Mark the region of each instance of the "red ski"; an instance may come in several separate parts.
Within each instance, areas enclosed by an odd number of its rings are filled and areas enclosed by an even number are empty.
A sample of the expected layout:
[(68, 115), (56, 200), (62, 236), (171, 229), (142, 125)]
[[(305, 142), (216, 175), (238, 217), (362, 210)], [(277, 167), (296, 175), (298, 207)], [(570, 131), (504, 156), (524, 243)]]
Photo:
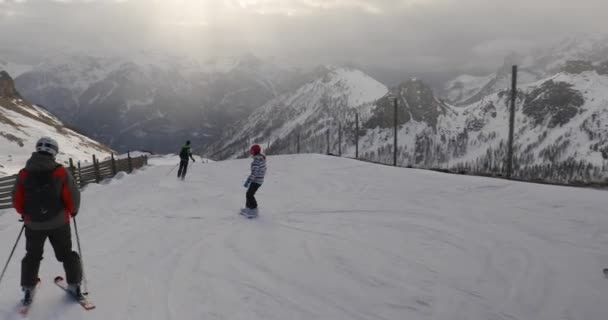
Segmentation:
[(86, 310), (91, 310), (96, 308), (95, 304), (86, 296), (83, 295), (79, 297), (74, 294), (73, 292), (68, 289), (68, 285), (63, 277), (59, 276), (57, 276), (54, 280), (55, 284), (60, 288), (62, 289), (72, 297)]

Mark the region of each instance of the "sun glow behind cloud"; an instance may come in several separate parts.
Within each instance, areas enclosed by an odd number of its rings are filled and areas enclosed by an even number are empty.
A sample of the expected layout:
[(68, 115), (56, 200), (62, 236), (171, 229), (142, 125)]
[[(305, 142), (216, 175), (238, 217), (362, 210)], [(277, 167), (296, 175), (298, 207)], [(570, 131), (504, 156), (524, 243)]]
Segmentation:
[(608, 0), (582, 0), (553, 5), (555, 0), (512, 0), (508, 2), (497, 0), (0, 0), (0, 43), (7, 48), (34, 48), (41, 52), (59, 52), (69, 49), (97, 52), (169, 51), (200, 56), (238, 55), (245, 52), (270, 57), (286, 57), (297, 62), (301, 61), (339, 63), (345, 62), (401, 65), (425, 70), (469, 63), (480, 63), (479, 57), (492, 56), (489, 66), (500, 62), (507, 51), (574, 32), (605, 32), (608, 28), (604, 13), (608, 8)]
[(167, 21), (171, 24), (187, 27), (203, 27), (223, 20), (243, 22), (251, 18), (251, 14), (263, 15), (302, 16), (335, 10), (353, 10), (371, 14), (383, 14), (390, 3), (410, 4), (420, 2), (425, 0), (390, 1), (384, 0), (377, 1), (363, 0), (154, 0), (150, 2), (155, 12), (155, 18)]

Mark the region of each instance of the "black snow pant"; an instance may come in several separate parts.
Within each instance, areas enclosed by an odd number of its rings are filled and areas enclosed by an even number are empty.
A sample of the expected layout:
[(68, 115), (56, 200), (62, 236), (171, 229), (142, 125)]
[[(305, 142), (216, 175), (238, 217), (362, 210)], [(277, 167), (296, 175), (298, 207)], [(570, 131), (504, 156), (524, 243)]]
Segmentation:
[(178, 171), (177, 176), (179, 178), (185, 178), (186, 175), (189, 162), (189, 160), (188, 159), (184, 160), (182, 159), (180, 162)]
[(246, 207), (249, 209), (254, 209), (258, 207), (258, 204), (255, 198), (255, 194), (261, 186), (261, 184), (251, 182), (250, 184), (246, 194)]
[(65, 225), (55, 229), (49, 230), (32, 230), (27, 227), (25, 228), (26, 246), (26, 254), (22, 261), (21, 278), (21, 285), (24, 287), (33, 287), (37, 282), (38, 274), (41, 260), (43, 259), (43, 252), (46, 239), (48, 237), (54, 250), (55, 256), (60, 263), (62, 261), (66, 276), (66, 281), (70, 284), (79, 284), (82, 280), (82, 267), (80, 258), (77, 252), (72, 251), (71, 232), (70, 225), (66, 223)]

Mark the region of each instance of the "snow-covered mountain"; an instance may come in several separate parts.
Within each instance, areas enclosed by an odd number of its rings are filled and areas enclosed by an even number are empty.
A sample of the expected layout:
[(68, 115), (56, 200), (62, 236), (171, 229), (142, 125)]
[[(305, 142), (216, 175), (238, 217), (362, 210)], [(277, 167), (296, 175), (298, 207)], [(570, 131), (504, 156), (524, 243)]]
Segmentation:
[(605, 61), (608, 57), (608, 35), (578, 35), (564, 39), (552, 45), (536, 48), (526, 53), (512, 53), (506, 57), (503, 65), (496, 72), (485, 75), (471, 75), (467, 74), (461, 75), (447, 82), (444, 87), (444, 96), (452, 103), (456, 105), (466, 105), (478, 101), (486, 96), (511, 87), (511, 66), (517, 64), (519, 68), (518, 77), (518, 84), (525, 85), (548, 77), (560, 72), (567, 63), (574, 61), (586, 61), (597, 64)]
[[(608, 62), (593, 66), (591, 70), (574, 64), (556, 75), (519, 87), (516, 111), (515, 158), (517, 173), (521, 178), (560, 181), (577, 179), (589, 181), (600, 178), (608, 167)], [(423, 103), (419, 110), (436, 110), (431, 118), (416, 117), (412, 105), (412, 98), (400, 99), (400, 103), (399, 160), (401, 165), (448, 168), (465, 167), (478, 172), (497, 173), (503, 172), (508, 134), (508, 109), (510, 102), (510, 90), (504, 90), (484, 97), (478, 101), (465, 106), (438, 105), (437, 100), (426, 98), (429, 102)], [(373, 110), (372, 117), (365, 123), (367, 130), (362, 139), (363, 157), (377, 161), (390, 162), (392, 158), (392, 124), (374, 120), (383, 118), (394, 109), (379, 103)], [(354, 147), (347, 148), (347, 154), (354, 154)], [(415, 95), (421, 95), (424, 91), (419, 90)]]
[(15, 88), (13, 80), (7, 72), (0, 70), (0, 176), (14, 174), (21, 168), (34, 150), (36, 140), (43, 136), (51, 136), (59, 142), (60, 152), (58, 156), (58, 162), (67, 163), (68, 159), (72, 158), (77, 161), (89, 161), (93, 155), (100, 157), (108, 156), (112, 151), (107, 147), (68, 128), (52, 114), (40, 107), (27, 102)]
[(201, 61), (183, 57), (142, 55), (131, 58), (104, 58), (81, 55), (49, 59), (16, 79), (17, 88), (35, 102), (44, 106), (87, 134), (120, 150), (139, 149), (172, 152), (186, 139), (194, 140), (199, 146), (221, 133), (224, 127), (249, 115), (251, 111), (286, 91), (299, 87), (309, 76), (295, 70), (288, 70), (271, 63), (266, 63), (251, 55), (210, 61)]
[(308, 151), (324, 152), (325, 133), (327, 129), (333, 127), (341, 120), (358, 108), (369, 106), (388, 92), (387, 88), (382, 84), (356, 69), (333, 67), (319, 67), (316, 71), (318, 78), (293, 91), (273, 99), (258, 109), (250, 116), (225, 132), (220, 140), (213, 144), (208, 151), (208, 155), (218, 158), (228, 158), (242, 155), (250, 143), (255, 142), (270, 146), (270, 151), (278, 152), (295, 151), (295, 139), (299, 135), (300, 139), (317, 142), (306, 145)]
[[(435, 95), (432, 89), (419, 79), (412, 79), (387, 92), (386, 88), (357, 70), (335, 69), (328, 71), (325, 76), (294, 91), (273, 100), (252, 114), (249, 118), (230, 130), (208, 152), (213, 158), (226, 158), (242, 156), (250, 143), (262, 143), (273, 154), (296, 152), (298, 135), (300, 140), (300, 152), (327, 152), (327, 135), (329, 131), (329, 152), (355, 156), (355, 113), (360, 114), (360, 156), (368, 160), (392, 163), (394, 99), (398, 99), (398, 161), (400, 165), (433, 168), (460, 168), (481, 173), (503, 174), (508, 132), (509, 89), (488, 95), (473, 103), (458, 107), (446, 103)], [(516, 113), (515, 154), (516, 175), (522, 178), (558, 181), (584, 180), (588, 181), (600, 179), (608, 167), (608, 63), (594, 64), (569, 63), (557, 74), (519, 88)]]

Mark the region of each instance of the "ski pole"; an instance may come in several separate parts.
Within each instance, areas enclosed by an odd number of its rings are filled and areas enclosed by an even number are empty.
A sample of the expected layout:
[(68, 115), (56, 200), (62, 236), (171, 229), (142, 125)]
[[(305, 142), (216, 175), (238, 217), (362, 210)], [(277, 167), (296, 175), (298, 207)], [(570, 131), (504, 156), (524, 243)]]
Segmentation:
[(25, 228), (25, 224), (24, 224), (21, 229), (16, 241), (13, 247), (8, 259), (0, 276), (0, 284), (5, 274), (7, 268), (11, 260), (15, 250), (19, 242)]
[(82, 274), (84, 290), (83, 295), (87, 295), (88, 293), (87, 282), (85, 273), (84, 268), (84, 261), (83, 259), (81, 247), (76, 218), (74, 215), (72, 218), (74, 223), (74, 227), (77, 243), (78, 251), (79, 253), (81, 266), (82, 270)]
[(172, 168), (166, 175), (167, 176), (176, 169), (179, 165), (178, 163), (177, 165)]

